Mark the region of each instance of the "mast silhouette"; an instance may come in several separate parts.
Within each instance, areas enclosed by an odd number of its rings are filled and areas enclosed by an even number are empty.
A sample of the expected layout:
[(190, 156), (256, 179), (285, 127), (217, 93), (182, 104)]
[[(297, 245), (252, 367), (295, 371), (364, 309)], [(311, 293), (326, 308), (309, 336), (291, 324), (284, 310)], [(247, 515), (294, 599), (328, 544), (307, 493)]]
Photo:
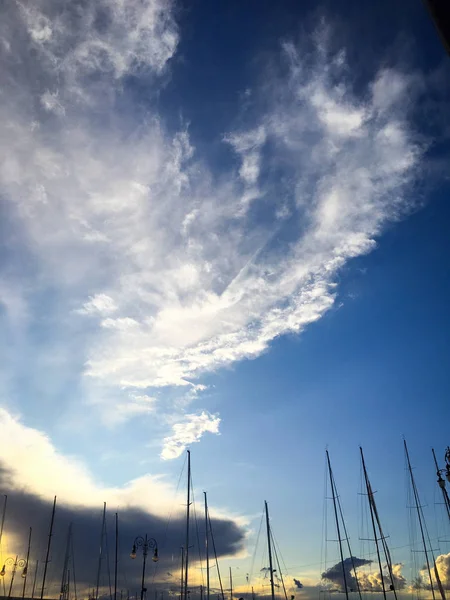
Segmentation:
[(445, 479), (442, 476), (442, 472), (446, 471), (443, 469), (439, 469), (434, 449), (432, 447), (432, 452), (436, 469), (437, 479), (438, 486), (441, 490), (446, 508), (447, 515), (450, 521), (450, 499), (447, 492)]
[(209, 555), (209, 532), (208, 513), (207, 494), (208, 493), (204, 492), (204, 502), (205, 524), (205, 546), (206, 568), (206, 600), (210, 600), (210, 578)]
[(382, 567), (380, 551), (378, 542), (381, 540), (387, 566), (391, 582), (390, 586), (390, 590), (393, 591), (396, 600), (397, 600), (397, 596), (395, 588), (393, 571), (392, 568), (392, 563), (388, 546), (387, 547), (386, 537), (384, 536), (376, 505), (373, 491), (370, 482), (367, 471), (362, 447), (360, 447), (360, 451), (363, 470), (370, 511), (378, 562), (382, 588), (384, 598), (386, 598), (386, 592)]
[(268, 553), (270, 574), (271, 596), (272, 600), (275, 600), (274, 573), (273, 566), (272, 552), (271, 541), (271, 535), (269, 514), (267, 501), (265, 501), (265, 507), (266, 525), (267, 537)]
[[(410, 461), (406, 440), (404, 440), (404, 446), (406, 459), (415, 503), (423, 547), (426, 559), (426, 563), (433, 600), (435, 600), (435, 593), (431, 571), (429, 556), (429, 551), (431, 552), (436, 580), (442, 600), (446, 600), (445, 594), (439, 575), (432, 548), (428, 551), (425, 535), (426, 526), (418, 492)], [(429, 538), (427, 530), (427, 537)]]
[(56, 501), (57, 497), (55, 495), (53, 506), (49, 532), (47, 548), (44, 569), (42, 585), (40, 598), (43, 600), (44, 595), (46, 578), (50, 552), (54, 521), (56, 506)]
[(342, 546), (342, 541), (340, 528), (338, 515), (335, 488), (335, 484), (329, 456), (328, 450), (326, 450), (326, 454), (329, 476), (330, 483), (332, 492), (332, 498), (334, 510), (335, 520), (341, 560), (342, 571), (344, 586), (344, 591), (346, 596), (346, 600), (349, 599), (347, 579), (344, 561), (344, 558)]
[(190, 522), (190, 508), (191, 500), (190, 502), (191, 482), (191, 471), (190, 452), (188, 449), (187, 452), (188, 467), (187, 476), (187, 496), (186, 519), (186, 535), (185, 558), (185, 568), (184, 591), (184, 600), (188, 600), (188, 578), (189, 556), (189, 544)]

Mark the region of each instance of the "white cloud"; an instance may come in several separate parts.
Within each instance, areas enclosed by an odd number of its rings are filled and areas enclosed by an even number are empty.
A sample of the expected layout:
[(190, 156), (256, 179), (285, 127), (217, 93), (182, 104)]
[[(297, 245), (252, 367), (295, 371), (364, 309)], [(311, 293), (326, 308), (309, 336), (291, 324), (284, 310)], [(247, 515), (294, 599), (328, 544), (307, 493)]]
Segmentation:
[[(386, 224), (411, 205), (407, 188), (419, 171), (422, 148), (416, 141), (403, 104), (417, 80), (394, 69), (377, 74), (360, 97), (347, 80), (344, 54), (328, 61), (321, 47), (304, 62), (302, 48), (284, 46), (289, 76), (266, 88), (267, 111), (250, 126), (224, 136), (240, 160), (235, 169), (217, 177), (195, 152), (186, 129), (171, 135), (150, 101), (143, 119), (125, 85), (124, 75), (141, 76), (151, 95), (159, 90), (157, 79), (176, 50), (177, 34), (169, 2), (163, 0), (90, 2), (80, 15), (67, 0), (61, 13), (55, 14), (54, 3), (41, 0), (16, 12), (10, 7), (6, 20), (11, 51), (5, 69), (15, 84), (0, 106), (0, 183), (2, 195), (9, 203), (17, 230), (13, 243), (33, 257), (37, 286), (44, 286), (58, 297), (58, 312), (45, 314), (48, 337), (58, 337), (61, 323), (76, 318), (78, 353), (84, 359), (83, 387), (88, 402), (102, 407), (108, 421), (111, 412), (131, 416), (148, 408), (132, 400), (152, 388), (170, 386), (191, 387), (203, 374), (247, 358), (257, 357), (280, 335), (299, 332), (318, 319), (335, 304), (337, 273), (349, 259), (371, 251)], [(164, 457), (178, 454), (186, 434), (218, 427), (218, 417), (181, 423), (164, 447)], [(29, 88), (28, 71), (16, 57), (28, 60), (30, 47), (41, 90)], [(30, 318), (40, 323), (45, 304), (34, 307)], [(20, 257), (13, 266), (23, 276)], [(380, 91), (388, 85), (391, 92), (387, 98)], [(283, 236), (285, 223), (289, 228), (289, 240)], [(25, 45), (22, 40), (26, 28), (30, 37)]]
[(183, 421), (172, 426), (172, 435), (165, 438), (161, 455), (162, 460), (169, 460), (179, 457), (185, 450), (189, 446), (193, 443), (199, 442), (205, 432), (219, 434), (220, 417), (204, 412), (200, 414), (190, 414), (186, 415)]
[[(116, 311), (117, 307), (112, 298), (106, 294), (101, 293), (90, 297), (88, 301), (84, 303), (82, 308), (77, 310), (78, 313), (88, 315), (97, 314), (104, 315), (112, 313)], [(111, 319), (108, 319), (104, 321), (104, 323), (107, 321), (111, 321)]]
[(179, 500), (171, 483), (160, 476), (146, 475), (125, 483), (120, 487), (106, 487), (101, 485), (80, 460), (75, 457), (67, 456), (58, 452), (44, 432), (23, 425), (20, 420), (0, 407), (0, 433), (2, 462), (8, 470), (10, 489), (19, 490), (39, 496), (47, 500), (57, 494), (60, 502), (69, 505), (98, 507), (105, 501), (115, 506), (143, 508), (159, 515), (167, 515), (168, 506), (176, 506)]

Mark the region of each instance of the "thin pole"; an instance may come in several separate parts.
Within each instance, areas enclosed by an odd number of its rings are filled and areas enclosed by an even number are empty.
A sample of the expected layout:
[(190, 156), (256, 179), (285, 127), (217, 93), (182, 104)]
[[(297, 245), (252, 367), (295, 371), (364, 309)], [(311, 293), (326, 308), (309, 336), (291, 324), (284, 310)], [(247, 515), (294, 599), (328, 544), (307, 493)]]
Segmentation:
[(255, 595), (253, 585), (251, 589), (252, 591), (252, 600), (255, 600)]
[(379, 570), (381, 581), (383, 595), (386, 600), (386, 594), (380, 553), (377, 533), (373, 509), (372, 502), (372, 491), (368, 477), (362, 448), (360, 446), (360, 451), (365, 482), (368, 498), (371, 518), (372, 526), (376, 548)]
[(15, 561), (13, 567), (13, 569), (11, 577), (10, 585), (9, 589), (8, 598), (12, 597), (11, 596), (12, 589), (16, 571), (18, 559), (18, 555), (16, 555)]
[(46, 578), (50, 551), (52, 535), (53, 535), (53, 529), (55, 513), (56, 505), (56, 497), (55, 495), (54, 500), (50, 528), (47, 547), (45, 563), (44, 564), (44, 569), (42, 585), (40, 598), (43, 600), (45, 587)]
[(210, 578), (209, 555), (209, 538), (208, 515), (207, 494), (208, 493), (204, 492), (205, 517), (205, 542), (206, 564), (206, 581), (207, 585), (206, 590), (206, 600), (210, 600)]
[(148, 542), (147, 538), (147, 534), (146, 533), (143, 548), (143, 568), (142, 572), (141, 591), (141, 600), (144, 600), (145, 578), (146, 560), (147, 554)]
[(103, 539), (105, 526), (106, 512), (106, 502), (104, 502), (103, 513), (102, 525), (100, 539), (99, 557), (97, 573), (96, 586), (96, 590), (95, 599), (98, 600), (99, 587), (101, 568), (102, 559), (103, 543)]
[(23, 583), (22, 598), (26, 597), (25, 596), (25, 593), (27, 580), (28, 570), (28, 566), (30, 553), (31, 543), (32, 529), (30, 526), (29, 531), (29, 535), (27, 553), (26, 560), (23, 577), (24, 579)]
[(435, 464), (436, 469), (436, 473), (438, 478), (437, 482), (442, 492), (446, 508), (447, 514), (450, 520), (450, 499), (447, 492), (445, 485), (445, 479), (442, 478), (441, 472), (442, 472), (439, 468), (436, 457), (434, 449), (432, 447), (432, 452)]
[(270, 578), (271, 590), (271, 594), (272, 600), (275, 600), (274, 575), (273, 577), (274, 572), (273, 567), (272, 553), (271, 540), (270, 524), (269, 517), (268, 504), (266, 500), (265, 502), (266, 527), (267, 533), (268, 554), (269, 560)]
[(425, 537), (422, 520), (420, 512), (419, 499), (414, 477), (412, 471), (409, 455), (408, 449), (406, 444), (406, 440), (404, 440), (404, 446), (411, 483), (415, 500), (419, 524), (424, 551), (426, 559), (427, 569), (429, 576), (430, 583), (433, 600), (435, 599), (435, 595), (432, 578), (431, 571)]
[(187, 592), (188, 590), (188, 575), (189, 553), (189, 529), (190, 507), (190, 498), (191, 476), (190, 452), (191, 451), (187, 450), (188, 460), (188, 466), (187, 493), (187, 498), (186, 521), (186, 535), (185, 558), (185, 571), (184, 594), (184, 600), (187, 600), (188, 596)]
[(69, 525), (66, 543), (66, 547), (63, 568), (61, 583), (60, 594), (60, 600), (64, 600), (62, 599), (67, 597), (66, 596), (67, 574), (69, 566), (69, 562), (71, 545), (71, 540), (72, 522)]
[(4, 502), (3, 507), (1, 524), (0, 531), (0, 550), (2, 541), (4, 526), (6, 512), (7, 500), (7, 495), (4, 495)]
[(34, 599), (35, 589), (36, 585), (37, 577), (38, 570), (39, 560), (36, 560), (35, 571), (34, 576), (32, 589), (32, 593), (31, 598)]
[(234, 599), (233, 598), (233, 589), (232, 574), (231, 565), (229, 568), (230, 590), (230, 600)]
[(336, 500), (335, 486), (329, 455), (328, 450), (326, 450), (326, 455), (328, 466), (329, 476), (332, 493), (332, 497), (334, 509), (335, 519), (338, 539), (340, 552), (345, 594), (346, 594), (346, 599), (349, 600), (346, 572), (345, 569), (341, 535), (338, 516)]
[(114, 600), (117, 600), (117, 588), (118, 566), (118, 514), (116, 511), (115, 516), (115, 561), (114, 584)]

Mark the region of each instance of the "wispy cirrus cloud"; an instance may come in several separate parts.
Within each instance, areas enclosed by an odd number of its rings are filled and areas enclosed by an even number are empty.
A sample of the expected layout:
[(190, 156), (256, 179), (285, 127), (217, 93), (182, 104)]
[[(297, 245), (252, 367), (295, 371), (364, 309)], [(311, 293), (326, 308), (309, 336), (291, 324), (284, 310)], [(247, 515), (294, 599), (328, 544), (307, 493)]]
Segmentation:
[[(417, 80), (391, 67), (376, 73), (361, 94), (355, 92), (347, 75), (345, 53), (331, 55), (318, 35), (314, 46), (306, 39), (304, 49), (287, 43), (282, 47), (284, 74), (267, 86), (264, 112), (252, 117), (251, 126), (227, 133), (223, 141), (236, 153), (237, 165), (223, 176), (213, 172), (191, 143), (188, 128), (170, 134), (150, 97), (161, 88), (161, 75), (176, 50), (178, 36), (169, 1), (127, 2), (111, 1), (55, 4), (43, 1), (9, 7), (1, 33), (6, 54), (4, 80), (9, 86), (1, 101), (0, 186), (14, 230), (13, 268), (2, 273), (5, 289), (24, 277), (23, 254), (31, 265), (25, 311), (31, 323), (45, 323), (48, 339), (66, 332), (82, 358), (76, 366), (86, 402), (100, 407), (107, 420), (116, 410), (117, 422), (149, 410), (150, 404), (135, 400), (158, 388), (192, 389), (204, 373), (262, 354), (279, 335), (300, 332), (334, 306), (338, 271), (351, 259), (371, 251), (387, 223), (412, 207), (407, 192), (417, 173), (423, 151), (409, 119), (407, 99), (417, 88)], [(174, 457), (206, 431), (218, 432), (219, 419), (202, 412), (186, 415), (182, 412), (172, 435), (165, 439), (162, 458)], [(150, 96), (145, 112), (133, 113), (135, 100), (127, 85), (126, 76), (144, 77)], [(56, 313), (32, 299), (50, 293), (59, 299)], [(29, 60), (38, 75), (36, 87), (28, 84)], [(16, 344), (33, 344), (20, 338)]]

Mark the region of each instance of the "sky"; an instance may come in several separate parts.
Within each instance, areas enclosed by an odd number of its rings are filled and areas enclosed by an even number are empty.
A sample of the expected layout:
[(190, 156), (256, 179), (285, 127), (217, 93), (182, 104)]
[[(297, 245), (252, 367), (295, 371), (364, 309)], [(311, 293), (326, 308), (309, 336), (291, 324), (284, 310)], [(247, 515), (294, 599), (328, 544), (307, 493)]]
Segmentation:
[[(151, 576), (155, 590), (178, 594), (179, 551), (184, 539), (186, 450), (191, 449), (193, 491), (198, 512), (207, 489), (222, 572), (232, 569), (235, 593), (247, 598), (251, 585), (262, 595), (268, 594), (267, 559), (260, 526), (265, 499), (269, 504), (272, 527), (288, 591), (301, 598), (317, 598), (320, 590), (342, 591), (340, 558), (325, 475), (325, 452), (328, 448), (352, 546), (365, 588), (376, 594), (381, 590), (367, 530), (367, 499), (363, 496), (359, 449), (362, 445), (384, 529), (388, 535), (400, 594), (427, 597), (427, 589), (411, 590), (424, 561), (418, 560), (414, 515), (409, 519), (403, 440), (407, 440), (442, 584), (450, 590), (450, 527), (443, 511), (431, 451), (434, 446), (442, 468), (448, 439), (450, 379), (447, 366), (450, 337), (448, 298), (450, 294), (448, 176), (450, 121), (448, 110), (450, 64), (422, 2), (382, 1), (371, 7), (355, 2), (126, 0), (22, 0), (3, 5), (0, 34), (0, 492), (9, 496), (0, 559), (26, 553), (29, 526), (34, 530), (30, 563), (43, 562), (53, 497), (57, 496), (56, 528), (46, 596), (58, 594), (68, 525), (73, 521), (80, 596), (94, 585), (103, 502), (107, 502), (110, 546), (115, 512), (120, 513), (120, 588), (137, 588), (140, 566), (127, 558), (134, 536), (147, 533), (159, 540), (160, 561)], [(194, 596), (205, 576), (196, 539), (190, 585)], [(104, 564), (100, 592), (109, 595)]]

